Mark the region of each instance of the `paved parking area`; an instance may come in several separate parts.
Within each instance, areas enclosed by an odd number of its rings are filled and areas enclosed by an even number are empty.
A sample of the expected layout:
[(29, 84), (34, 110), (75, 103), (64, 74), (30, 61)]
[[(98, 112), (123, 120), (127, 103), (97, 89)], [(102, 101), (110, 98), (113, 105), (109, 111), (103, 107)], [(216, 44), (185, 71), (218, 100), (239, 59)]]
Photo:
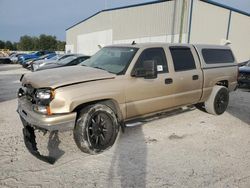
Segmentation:
[(15, 99), (16, 97), (17, 90), (20, 84), (20, 81), (19, 81), (22, 74), (28, 72), (28, 71), (20, 67), (22, 66), (18, 65), (6, 65), (0, 64), (0, 102), (6, 101), (8, 100)]
[(15, 97), (19, 83), (17, 81), (22, 73), (27, 71), (19, 67), (10, 69), (0, 66), (0, 181), (0, 187), (165, 187), (233, 187), (250, 188), (250, 89), (240, 89), (230, 94), (230, 102), (227, 112), (220, 116), (209, 115), (194, 108), (163, 114), (148, 120), (142, 125), (127, 128), (125, 134), (120, 134), (114, 146), (102, 154), (93, 156), (82, 153), (74, 144), (71, 132), (42, 135), (42, 133), (37, 133), (39, 149), (59, 159), (53, 166), (37, 159), (27, 152), (23, 142), (22, 133), (22, 126), (16, 111), (17, 101)]

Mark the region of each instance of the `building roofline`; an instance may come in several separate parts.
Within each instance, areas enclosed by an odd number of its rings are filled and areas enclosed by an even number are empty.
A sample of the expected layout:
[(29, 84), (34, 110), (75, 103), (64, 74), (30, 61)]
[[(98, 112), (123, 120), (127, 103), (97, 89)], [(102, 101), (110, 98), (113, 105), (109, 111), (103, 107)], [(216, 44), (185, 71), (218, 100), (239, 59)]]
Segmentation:
[(75, 24), (67, 28), (66, 31), (81, 23), (86, 21), (91, 18), (101, 13), (101, 12), (105, 12), (104, 11), (103, 9), (102, 11), (100, 11), (94, 14), (79, 22), (78, 22)]
[(214, 5), (227, 9), (232, 11), (235, 12), (246, 15), (246, 16), (250, 16), (250, 12), (243, 11), (236, 8), (234, 8), (230, 6), (216, 2), (212, 0), (200, 0), (200, 1)]
[(153, 1), (144, 3), (136, 4), (125, 6), (114, 8), (106, 9), (99, 11), (93, 15), (73, 25), (66, 29), (66, 31), (79, 24), (86, 21), (91, 18), (103, 12), (106, 12), (116, 10), (130, 8), (141, 6), (155, 4), (162, 3), (168, 1), (173, 1), (171, 0), (156, 0), (158, 1)]
[[(66, 31), (81, 23), (86, 21), (95, 16), (103, 12), (106, 12), (116, 10), (130, 8), (142, 6), (147, 5), (162, 3), (168, 1), (173, 1), (171, 0), (157, 0), (159, 1), (155, 1), (143, 3), (131, 5), (125, 6), (114, 8), (106, 9), (102, 10), (83, 20), (67, 28)], [(230, 6), (225, 5), (217, 2), (215, 2), (211, 0), (199, 0), (206, 3), (207, 3), (224, 8), (247, 16), (250, 16), (250, 13), (234, 8)]]

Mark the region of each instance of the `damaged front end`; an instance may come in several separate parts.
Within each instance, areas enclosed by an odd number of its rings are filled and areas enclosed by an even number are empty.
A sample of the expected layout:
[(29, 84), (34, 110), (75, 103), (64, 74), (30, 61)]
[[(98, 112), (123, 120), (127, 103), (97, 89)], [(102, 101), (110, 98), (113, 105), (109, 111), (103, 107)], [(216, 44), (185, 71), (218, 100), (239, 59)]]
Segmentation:
[(76, 116), (76, 113), (58, 114), (53, 114), (50, 109), (50, 103), (53, 99), (55, 95), (54, 91), (47, 88), (38, 89), (34, 88), (29, 84), (28, 86), (27, 84), (18, 90), (18, 106), (17, 111), (20, 116), (22, 122), (24, 127), (23, 129), (23, 133), (25, 145), (31, 154), (43, 161), (52, 164), (56, 162), (57, 158), (49, 156), (42, 155), (38, 150), (36, 139), (36, 134), (38, 130), (44, 133), (48, 132), (52, 135), (60, 131), (66, 131), (71, 130), (74, 128)]
[[(41, 160), (50, 164), (54, 164), (56, 160), (55, 158), (48, 156), (41, 155), (39, 151), (38, 151), (36, 139), (35, 130), (34, 126), (33, 126), (26, 121), (22, 115), (22, 114), (26, 115), (28, 113), (24, 110), (20, 110), (20, 107), (22, 103), (20, 103), (21, 98), (25, 98), (25, 100), (29, 101), (31, 105), (34, 105), (35, 100), (34, 99), (35, 89), (34, 89), (29, 86), (29, 87), (24, 88), (26, 89), (20, 88), (18, 91), (19, 104), (17, 112), (19, 113), (20, 117), (24, 127), (23, 129), (23, 133), (24, 141), (26, 147), (31, 154), (37, 158)], [(43, 130), (45, 134), (48, 131), (44, 130)], [(21, 80), (23, 76), (22, 76), (20, 80)]]

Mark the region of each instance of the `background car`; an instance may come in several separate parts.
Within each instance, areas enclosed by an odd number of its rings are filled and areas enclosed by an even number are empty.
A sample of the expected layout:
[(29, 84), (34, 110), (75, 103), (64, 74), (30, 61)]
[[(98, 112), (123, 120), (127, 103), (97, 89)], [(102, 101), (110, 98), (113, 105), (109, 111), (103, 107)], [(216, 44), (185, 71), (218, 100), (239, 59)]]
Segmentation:
[(4, 50), (0, 50), (0, 64), (7, 64), (11, 62), (9, 56), (8, 58), (8, 53)]
[(20, 56), (27, 55), (24, 53), (14, 53), (9, 56), (11, 61), (14, 63), (17, 63), (18, 61), (18, 57)]
[(10, 58), (8, 57), (0, 57), (0, 64), (10, 64), (11, 62)]
[(239, 65), (237, 66), (241, 67), (246, 65), (249, 61), (245, 61), (237, 64)]
[(50, 51), (44, 50), (46, 51), (39, 51), (32, 53), (26, 54), (18, 57), (18, 62), (21, 64), (23, 64), (23, 62), (29, 59), (34, 59), (40, 57), (40, 56), (52, 53), (56, 53), (54, 51)]
[(239, 86), (245, 85), (250, 86), (250, 60), (243, 66), (239, 67), (239, 75), (238, 80)]
[(77, 54), (66, 54), (64, 55), (57, 55), (49, 59), (45, 60), (38, 60), (31, 63), (31, 69), (32, 71), (36, 71), (39, 67), (40, 68), (45, 65), (48, 64), (52, 63), (56, 63), (56, 62), (71, 56), (77, 56)]
[(51, 58), (57, 55), (55, 54), (57, 53), (52, 52), (52, 53), (47, 54), (36, 58), (30, 59), (27, 60), (22, 63), (22, 65), (24, 68), (28, 68), (33, 61), (40, 60), (46, 60)]
[(38, 71), (49, 69), (56, 68), (67, 66), (72, 66), (77, 65), (90, 58), (90, 56), (80, 55), (73, 55), (75, 56), (70, 56), (66, 58), (60, 60), (54, 63), (50, 63), (46, 64), (43, 66), (35, 70)]

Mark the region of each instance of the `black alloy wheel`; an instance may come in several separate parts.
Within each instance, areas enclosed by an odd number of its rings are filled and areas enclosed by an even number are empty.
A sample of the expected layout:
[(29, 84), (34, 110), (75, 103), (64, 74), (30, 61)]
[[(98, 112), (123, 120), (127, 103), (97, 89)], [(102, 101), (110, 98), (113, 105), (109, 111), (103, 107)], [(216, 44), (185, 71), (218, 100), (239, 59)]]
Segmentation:
[(219, 115), (225, 112), (227, 108), (229, 100), (229, 95), (227, 90), (223, 88), (223, 89), (220, 90), (217, 94), (214, 101), (214, 108), (217, 114)]
[(92, 147), (96, 149), (105, 149), (111, 138), (114, 131), (114, 127), (108, 125), (112, 125), (112, 121), (110, 116), (107, 113), (103, 112), (98, 112), (94, 114), (93, 114), (88, 123), (87, 130), (88, 128), (87, 134)]
[(77, 145), (80, 150), (86, 153), (92, 154), (96, 154), (100, 153), (109, 148), (113, 145), (117, 137), (119, 130), (119, 126), (115, 112), (107, 106), (102, 104), (95, 104), (86, 107), (80, 111), (77, 120), (74, 130), (74, 139)]

